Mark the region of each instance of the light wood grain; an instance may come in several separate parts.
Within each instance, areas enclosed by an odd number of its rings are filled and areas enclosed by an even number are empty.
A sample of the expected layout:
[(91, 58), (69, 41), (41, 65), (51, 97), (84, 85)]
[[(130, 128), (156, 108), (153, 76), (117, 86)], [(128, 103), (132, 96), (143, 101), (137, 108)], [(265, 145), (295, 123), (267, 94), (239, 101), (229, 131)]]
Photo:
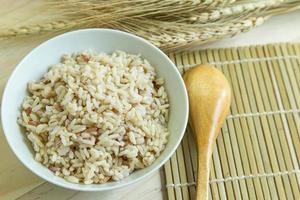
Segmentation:
[(131, 199), (137, 199), (148, 200), (157, 199), (159, 200), (163, 199), (163, 191), (161, 191), (161, 184), (160, 177), (159, 173), (156, 173), (152, 176), (147, 178), (142, 182), (136, 183), (130, 186), (119, 189), (113, 191), (103, 192), (82, 192), (74, 191), (55, 186), (49, 183), (45, 183), (20, 197), (19, 200), (25, 200), (40, 199), (47, 200), (58, 199), (79, 200), (83, 199), (88, 200), (101, 200), (108, 199), (106, 200), (112, 199), (116, 200)]
[[(2, 128), (0, 128), (0, 155), (1, 159), (0, 166), (0, 197), (7, 197), (14, 198), (31, 188), (41, 183), (41, 179), (40, 179), (27, 170), (16, 158), (10, 150), (2, 132)], [(24, 43), (19, 46), (14, 46), (16, 41), (8, 41), (0, 43), (0, 99), (2, 96), (3, 90), (7, 79), (10, 73), (11, 73), (15, 66), (25, 54), (31, 50), (33, 46), (34, 46), (42, 40), (42, 38), (37, 38), (36, 40), (32, 40), (32, 43)]]
[[(106, 193), (102, 195), (101, 193), (84, 193), (82, 194), (75, 191), (67, 190), (60, 188), (49, 183), (46, 183), (23, 166), (14, 155), (9, 148), (3, 133), (2, 127), (0, 127), (0, 156), (1, 160), (0, 165), (0, 199), (6, 200), (13, 199), (20, 197), (26, 199), (35, 199), (33, 198), (50, 199), (56, 197), (60, 199), (72, 198), (77, 199), (85, 198), (90, 199), (109, 199), (118, 197), (124, 197), (128, 196), (132, 199), (163, 199), (164, 195), (164, 191), (161, 191), (163, 181), (161, 181), (160, 172), (156, 172), (150, 179), (141, 182), (133, 187), (124, 188), (116, 193)], [(30, 38), (19, 38), (11, 40), (5, 40), (0, 42), (0, 99), (1, 99), (6, 81), (16, 65), (26, 54), (39, 44), (49, 38), (55, 35), (44, 35)]]
[[(277, 170), (284, 170), (299, 169), (300, 151), (300, 122), (298, 113), (284, 114), (268, 117), (259, 117), (248, 118), (243, 122), (239, 119), (228, 119), (222, 128), (222, 132), (217, 142), (217, 148), (212, 159), (218, 164), (212, 164), (212, 170), (210, 176), (212, 180), (217, 178), (247, 175), (246, 171), (254, 174), (271, 173)], [(64, 189), (45, 182), (26, 169), (16, 158), (10, 150), (0, 127), (0, 199), (8, 200), (17, 198), (24, 199), (68, 199), (114, 199), (118, 197), (129, 199), (166, 199), (165, 192), (169, 192), (169, 199), (176, 199), (174, 187), (169, 187), (165, 191), (164, 184), (174, 184), (172, 171), (167, 170), (170, 174), (168, 183), (160, 179), (168, 176), (158, 172), (148, 179), (135, 186), (116, 191), (116, 193), (83, 193)], [(239, 83), (237, 90), (247, 90), (238, 92), (243, 101), (239, 104), (234, 100), (235, 109), (231, 109), (234, 115), (241, 111), (254, 113), (268, 110), (299, 108), (300, 104), (299, 92), (300, 86), (300, 58), (280, 61), (275, 60), (263, 63), (246, 62), (235, 66), (221, 65), (215, 66), (221, 70), (230, 78), (232, 72), (236, 73), (236, 79)], [(255, 193), (255, 197), (263, 195), (265, 199), (276, 199), (292, 197), (291, 199), (300, 199), (300, 173), (283, 177), (266, 177), (247, 180), (230, 181), (210, 184), (209, 196), (213, 199), (250, 199), (249, 189)], [(298, 19), (300, 15), (299, 11), (283, 16), (274, 17), (261, 26), (246, 34), (207, 45), (198, 46), (194, 49), (212, 47), (226, 47), (284, 41), (300, 41)], [(9, 76), (16, 65), (29, 51), (55, 34), (30, 37), (22, 37), (11, 40), (0, 40), (0, 99), (2, 96), (4, 86)], [(14, 1), (0, 0), (0, 29), (12, 24), (18, 25), (46, 21), (51, 18), (42, 14), (44, 9), (38, 9), (41, 1), (23, 0)], [(194, 183), (197, 171), (196, 166), (197, 158), (195, 148), (194, 139), (188, 130), (183, 141), (182, 153), (177, 153), (178, 170), (180, 185), (186, 179), (188, 183)], [(181, 73), (187, 70), (183, 65), (206, 63), (210, 60), (217, 61), (228, 61), (224, 50), (214, 50), (209, 53), (205, 51), (200, 51), (171, 54), (171, 58), (178, 66)], [(270, 57), (278, 55), (300, 55), (300, 45), (289, 44), (275, 47), (270, 45), (258, 53), (255, 46), (252, 51), (248, 48), (237, 48), (239, 59), (266, 56)], [(237, 136), (242, 125), (250, 136), (251, 145), (246, 146), (244, 151), (240, 151), (242, 145), (246, 145)], [(195, 184), (184, 188), (180, 187), (182, 197), (186, 200), (186, 188), (191, 199), (195, 196)], [(186, 178), (183, 174), (182, 157), (183, 155), (186, 172)], [(247, 159), (242, 158), (245, 152), (250, 153)], [(236, 51), (230, 51), (233, 57), (237, 57)], [(279, 135), (279, 140), (274, 139), (274, 132)], [(278, 152), (282, 162), (278, 161), (277, 152)], [(244, 165), (248, 165), (248, 171), (244, 170)], [(230, 71), (228, 67), (238, 68)], [(266, 77), (272, 84), (266, 83)], [(258, 68), (264, 66), (264, 71)], [(271, 87), (274, 92), (268, 91)], [(267, 100), (275, 97), (276, 100)], [(247, 135), (242, 137), (248, 139)]]
[[(231, 94), (231, 89), (225, 77), (220, 71), (209, 65), (199, 65), (185, 72), (184, 79), (189, 97), (190, 120), (189, 122), (196, 139), (198, 156), (197, 194), (197, 200), (204, 200), (208, 199), (210, 166), (211, 166), (211, 156), (215, 145), (215, 141), (220, 131), (222, 125), (228, 113), (230, 104)], [(220, 193), (225, 195), (225, 192)]]

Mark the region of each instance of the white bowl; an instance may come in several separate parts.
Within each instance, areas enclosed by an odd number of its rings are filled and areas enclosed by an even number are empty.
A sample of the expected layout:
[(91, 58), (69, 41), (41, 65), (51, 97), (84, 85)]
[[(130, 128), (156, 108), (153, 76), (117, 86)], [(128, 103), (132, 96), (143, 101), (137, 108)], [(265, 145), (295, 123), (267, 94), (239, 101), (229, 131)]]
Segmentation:
[[(3, 128), (7, 140), (11, 148), (20, 161), (30, 170), (42, 178), (54, 184), (71, 189), (85, 191), (103, 191), (118, 188), (138, 181), (160, 168), (170, 157), (174, 153), (182, 138), (187, 124), (188, 116), (188, 101), (187, 92), (182, 78), (175, 66), (167, 56), (159, 49), (147, 41), (141, 38), (131, 34), (119, 31), (106, 29), (85, 29), (66, 33), (53, 38), (40, 45), (30, 52), (18, 65), (13, 72), (8, 81), (3, 96), (1, 114)], [(159, 76), (165, 78), (165, 87), (169, 95), (170, 107), (170, 116), (168, 125), (170, 133), (168, 144), (165, 149), (155, 162), (150, 166), (144, 169), (135, 171), (130, 175), (122, 180), (117, 182), (110, 182), (103, 184), (93, 184), (89, 185), (77, 184), (68, 182), (62, 178), (56, 176), (48, 169), (41, 164), (34, 160), (33, 151), (30, 144), (17, 122), (17, 118), (20, 114), (20, 106), (26, 94), (27, 83), (31, 80), (39, 80), (48, 69), (51, 64), (55, 64), (59, 62), (61, 56), (66, 53), (71, 53), (85, 50), (90, 49), (99, 52), (112, 52), (116, 50), (121, 50), (135, 54), (140, 54), (150, 62), (156, 69)]]

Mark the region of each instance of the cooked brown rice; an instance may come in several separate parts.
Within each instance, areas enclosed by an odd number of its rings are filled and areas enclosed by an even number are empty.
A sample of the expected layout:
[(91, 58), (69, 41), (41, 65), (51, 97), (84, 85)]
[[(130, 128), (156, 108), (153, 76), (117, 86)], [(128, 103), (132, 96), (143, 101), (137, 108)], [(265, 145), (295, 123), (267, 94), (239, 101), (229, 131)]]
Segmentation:
[(41, 80), (33, 81), (28, 84), (29, 95), (25, 99), (22, 105), (21, 115), (18, 121), (26, 130), (26, 134), (35, 152), (35, 160), (43, 164), (57, 175), (71, 182), (88, 184), (95, 183), (104, 183), (110, 180), (120, 180), (127, 176), (136, 169), (144, 168), (152, 164), (164, 149), (167, 142), (168, 134), (167, 124), (169, 107), (167, 94), (163, 86), (163, 79), (157, 78), (155, 70), (147, 61), (139, 56), (117, 51), (111, 54), (89, 52), (85, 52), (62, 56), (61, 63), (55, 65), (45, 74)]

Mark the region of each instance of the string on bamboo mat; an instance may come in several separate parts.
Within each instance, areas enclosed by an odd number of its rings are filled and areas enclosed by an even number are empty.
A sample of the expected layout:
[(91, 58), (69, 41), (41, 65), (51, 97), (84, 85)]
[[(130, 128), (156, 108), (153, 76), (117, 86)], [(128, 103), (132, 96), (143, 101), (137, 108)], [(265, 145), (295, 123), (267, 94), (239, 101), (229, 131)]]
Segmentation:
[(272, 111), (266, 112), (250, 113), (244, 113), (232, 115), (227, 116), (227, 119), (231, 119), (245, 117), (255, 117), (271, 115), (280, 114), (296, 113), (300, 113), (300, 109), (292, 109), (290, 110), (284, 110)]
[[(277, 60), (294, 59), (300, 59), (300, 56), (294, 55), (288, 55), (286, 56), (279, 56), (273, 57), (255, 58), (243, 59), (239, 60), (235, 60), (220, 62), (208, 62), (208, 64), (215, 65), (221, 65), (238, 64), (250, 62), (255, 62), (270, 61)], [(192, 67), (194, 67), (200, 64), (201, 63), (197, 64), (189, 65), (180, 66), (186, 69), (188, 69)]]
[[(272, 173), (268, 173), (252, 175), (253, 174), (240, 176), (234, 177), (230, 177), (219, 179), (214, 179), (209, 181), (210, 184), (227, 182), (228, 181), (236, 181), (248, 179), (257, 178), (273, 177), (280, 176), (291, 175), (300, 173), (300, 170), (293, 170), (289, 171), (280, 172)], [(196, 182), (190, 182), (192, 183), (188, 183), (172, 184), (166, 185), (166, 188), (171, 187), (187, 187), (196, 185)]]

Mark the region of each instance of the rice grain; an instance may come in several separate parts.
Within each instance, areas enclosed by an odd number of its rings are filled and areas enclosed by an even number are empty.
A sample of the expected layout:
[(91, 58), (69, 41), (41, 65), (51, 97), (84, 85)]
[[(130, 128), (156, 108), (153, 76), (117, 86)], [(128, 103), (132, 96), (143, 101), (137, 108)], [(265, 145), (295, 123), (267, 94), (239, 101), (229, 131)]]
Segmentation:
[(18, 123), (26, 129), (26, 134), (35, 152), (35, 160), (43, 164), (56, 175), (65, 178), (68, 182), (88, 184), (96, 183), (101, 184), (110, 180), (117, 181), (126, 177), (135, 170), (144, 168), (152, 164), (164, 149), (167, 142), (168, 134), (167, 126), (169, 107), (168, 97), (163, 85), (165, 81), (156, 75), (155, 69), (151, 66), (149, 62), (138, 55), (134, 55), (119, 51), (110, 54), (89, 52), (85, 52), (62, 56), (61, 63), (53, 65), (41, 80), (33, 81), (28, 84), (29, 95), (24, 99)]

